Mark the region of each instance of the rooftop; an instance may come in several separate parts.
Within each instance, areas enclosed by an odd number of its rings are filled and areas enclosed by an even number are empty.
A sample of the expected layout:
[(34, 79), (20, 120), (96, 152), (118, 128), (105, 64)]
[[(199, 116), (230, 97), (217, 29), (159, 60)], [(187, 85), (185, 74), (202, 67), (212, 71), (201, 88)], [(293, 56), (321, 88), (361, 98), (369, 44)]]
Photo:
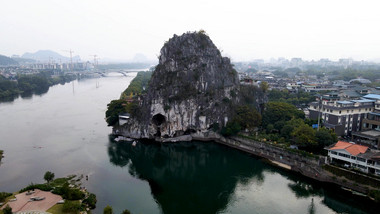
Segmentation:
[(380, 100), (380, 95), (376, 94), (369, 94), (364, 96), (363, 97), (367, 99), (371, 99)]
[(365, 99), (362, 99), (358, 100), (352, 100), (352, 102), (363, 103), (375, 102), (374, 101), (374, 100)]
[(368, 149), (368, 147), (352, 143), (342, 141), (338, 141), (337, 143), (329, 148), (327, 149), (332, 150), (345, 150), (349, 153), (354, 156), (365, 153)]

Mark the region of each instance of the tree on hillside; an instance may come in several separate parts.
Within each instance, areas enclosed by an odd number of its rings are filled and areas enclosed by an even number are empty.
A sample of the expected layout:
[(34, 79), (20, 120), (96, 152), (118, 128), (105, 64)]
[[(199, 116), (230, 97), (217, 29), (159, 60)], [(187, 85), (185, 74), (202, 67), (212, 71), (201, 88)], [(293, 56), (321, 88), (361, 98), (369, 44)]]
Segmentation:
[(295, 128), (291, 134), (294, 138), (294, 141), (299, 147), (308, 151), (314, 151), (317, 146), (316, 138), (315, 136), (315, 132), (313, 128), (305, 124), (303, 124), (298, 127)]
[(267, 92), (269, 88), (269, 86), (268, 82), (263, 81), (263, 82), (260, 83), (260, 88), (261, 88), (263, 92)]
[(115, 125), (118, 121), (118, 115), (127, 111), (126, 107), (126, 103), (127, 104), (125, 100), (113, 100), (106, 106), (108, 107), (106, 113), (106, 121), (108, 124), (108, 126), (112, 126)]
[(53, 180), (55, 175), (53, 175), (55, 174), (49, 171), (47, 171), (44, 176), (44, 178), (48, 183)]
[(292, 119), (283, 123), (285, 124), (281, 127), (280, 132), (281, 137), (283, 137), (288, 140), (290, 140), (291, 136), (292, 133), (294, 129), (304, 124), (304, 121), (301, 119)]
[(322, 151), (324, 147), (328, 146), (337, 142), (338, 139), (337, 138), (336, 133), (331, 130), (329, 130), (323, 127), (318, 131), (316, 133), (316, 141), (318, 144), (318, 150)]
[(297, 109), (294, 105), (282, 102), (269, 102), (266, 104), (266, 108), (263, 115), (263, 126), (265, 127), (269, 124), (273, 124), (279, 121), (287, 121), (292, 119), (292, 118), (296, 119), (299, 118), (303, 119), (305, 117), (304, 112)]
[(113, 210), (111, 206), (107, 205), (104, 209), (103, 214), (113, 214)]
[(242, 106), (237, 107), (236, 114), (236, 115), (233, 120), (238, 123), (239, 123), (241, 127), (243, 130), (246, 129), (250, 130), (250, 131), (259, 126), (261, 123), (262, 118), (260, 114), (254, 107), (246, 105)]

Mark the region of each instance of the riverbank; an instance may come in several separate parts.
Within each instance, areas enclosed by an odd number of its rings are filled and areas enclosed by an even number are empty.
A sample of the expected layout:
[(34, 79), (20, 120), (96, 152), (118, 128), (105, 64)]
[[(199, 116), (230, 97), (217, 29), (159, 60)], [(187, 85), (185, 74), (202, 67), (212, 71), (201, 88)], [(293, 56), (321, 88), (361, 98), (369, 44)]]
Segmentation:
[[(174, 142), (198, 140), (199, 141), (213, 141), (254, 155), (269, 160), (270, 163), (276, 166), (295, 172), (319, 182), (335, 184), (347, 189), (367, 195), (369, 195), (370, 191), (379, 191), (379, 185), (369, 185), (375, 183), (370, 181), (371, 178), (377, 181), (375, 178), (365, 177), (361, 179), (366, 181), (360, 183), (344, 176), (338, 174), (334, 174), (331, 170), (326, 170), (324, 166), (328, 166), (327, 157), (314, 155), (307, 155), (304, 153), (297, 150), (295, 151), (283, 148), (267, 143), (255, 141), (251, 139), (240, 137), (232, 137), (226, 138), (219, 134), (212, 131), (206, 132), (198, 132), (173, 138), (156, 138), (155, 141), (160, 142)], [(114, 133), (119, 133), (123, 134), (122, 128), (114, 127)]]
[(85, 188), (81, 186), (84, 175), (70, 175), (70, 176), (55, 179), (47, 183), (41, 184), (31, 184), (15, 193), (11, 193), (1, 202), (0, 211), (8, 205), (11, 207), (13, 212), (26, 212), (35, 210), (52, 213), (78, 213), (76, 212), (86, 213), (92, 209), (94, 209), (96, 204), (96, 196), (93, 194), (88, 192)]

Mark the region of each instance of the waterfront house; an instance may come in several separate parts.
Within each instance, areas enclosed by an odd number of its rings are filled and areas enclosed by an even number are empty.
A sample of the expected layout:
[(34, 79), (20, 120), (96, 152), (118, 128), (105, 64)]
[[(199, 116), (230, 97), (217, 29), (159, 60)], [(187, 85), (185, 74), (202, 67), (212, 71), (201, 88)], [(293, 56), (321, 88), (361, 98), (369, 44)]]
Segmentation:
[(338, 141), (337, 143), (325, 148), (328, 152), (328, 156), (331, 162), (347, 167), (361, 170), (361, 171), (372, 174), (380, 175), (380, 151), (376, 150), (371, 150), (369, 147), (349, 142)]

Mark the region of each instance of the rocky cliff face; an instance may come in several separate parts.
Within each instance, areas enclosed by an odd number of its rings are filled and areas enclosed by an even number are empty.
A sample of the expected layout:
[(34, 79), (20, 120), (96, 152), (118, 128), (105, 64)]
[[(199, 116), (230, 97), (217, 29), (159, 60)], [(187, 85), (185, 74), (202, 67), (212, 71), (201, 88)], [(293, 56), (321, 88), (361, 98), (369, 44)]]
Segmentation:
[(141, 115), (132, 119), (122, 127), (122, 131), (123, 135), (136, 138), (167, 138), (176, 137), (192, 133), (205, 131), (215, 124), (221, 126), (225, 125), (232, 115), (233, 103), (238, 103), (239, 83), (237, 73), (233, 68), (228, 58), (222, 57), (220, 52), (207, 35), (201, 32), (196, 32), (192, 33), (186, 33), (180, 36), (175, 35), (162, 47), (159, 62), (152, 75), (149, 85), (149, 89), (140, 106)]

